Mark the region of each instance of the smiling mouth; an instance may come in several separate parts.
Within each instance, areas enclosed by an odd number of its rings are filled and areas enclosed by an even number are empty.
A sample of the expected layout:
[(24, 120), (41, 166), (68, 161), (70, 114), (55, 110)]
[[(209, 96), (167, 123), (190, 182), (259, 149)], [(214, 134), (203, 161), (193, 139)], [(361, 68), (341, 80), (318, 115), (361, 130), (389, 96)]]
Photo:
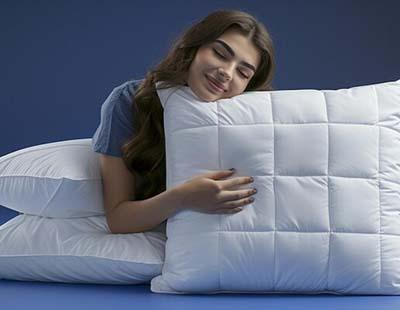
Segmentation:
[(219, 93), (224, 93), (225, 91), (225, 90), (221, 88), (217, 85), (206, 75), (206, 80), (207, 78), (208, 83), (214, 91), (218, 92)]

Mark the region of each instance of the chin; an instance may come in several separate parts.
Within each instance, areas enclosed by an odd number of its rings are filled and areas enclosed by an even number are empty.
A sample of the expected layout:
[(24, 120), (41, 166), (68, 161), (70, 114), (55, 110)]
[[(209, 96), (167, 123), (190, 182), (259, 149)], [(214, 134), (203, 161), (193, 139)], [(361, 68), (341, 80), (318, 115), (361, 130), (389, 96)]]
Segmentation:
[(195, 95), (201, 100), (207, 102), (215, 101), (221, 98), (221, 97), (208, 91), (208, 90), (203, 84), (197, 85), (192, 85), (193, 87), (190, 86), (190, 83), (189, 86)]
[(205, 96), (207, 97), (203, 97), (202, 100), (208, 102), (216, 101), (216, 100), (220, 99), (219, 97), (215, 97)]
[(207, 92), (204, 95), (204, 92), (192, 89), (193, 93), (202, 101), (208, 102), (215, 101), (219, 99), (217, 96), (213, 96)]

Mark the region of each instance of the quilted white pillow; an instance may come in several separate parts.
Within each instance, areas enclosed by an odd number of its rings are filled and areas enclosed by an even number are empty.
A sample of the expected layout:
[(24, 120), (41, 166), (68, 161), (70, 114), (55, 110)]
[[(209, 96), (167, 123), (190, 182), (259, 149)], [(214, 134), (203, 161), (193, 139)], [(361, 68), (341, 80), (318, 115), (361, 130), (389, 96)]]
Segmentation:
[(91, 138), (62, 141), (38, 145), (18, 150), (0, 157), (0, 204), (21, 213), (56, 218), (71, 218), (104, 215), (103, 203), (102, 182), (98, 156), (91, 148)]
[(158, 94), (163, 105), (166, 141), (167, 189), (179, 185), (197, 174), (234, 167), (238, 170), (232, 177), (253, 176), (255, 180), (252, 186), (258, 189), (254, 202), (235, 214), (209, 214), (185, 210), (177, 213), (168, 219), (165, 261), (161, 274), (151, 280), (151, 291), (159, 293), (267, 293), (400, 294), (400, 80), (337, 90), (317, 90), (313, 89), (247, 92), (232, 98), (209, 102), (200, 101), (189, 87), (175, 87), (162, 90), (157, 82)]
[(166, 234), (152, 231), (130, 234), (111, 234), (108, 228), (105, 216), (96, 216), (84, 218), (63, 219), (42, 217), (23, 214), (17, 216), (0, 226), (0, 278), (12, 280), (76, 283), (125, 284), (149, 283), (152, 278), (160, 274), (164, 258)]

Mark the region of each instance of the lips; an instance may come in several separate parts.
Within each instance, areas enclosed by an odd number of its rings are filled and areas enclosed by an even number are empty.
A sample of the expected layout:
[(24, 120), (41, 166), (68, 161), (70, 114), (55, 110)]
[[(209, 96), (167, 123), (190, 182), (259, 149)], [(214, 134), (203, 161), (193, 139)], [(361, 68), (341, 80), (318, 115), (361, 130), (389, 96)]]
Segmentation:
[(210, 76), (206, 75), (206, 78), (210, 81), (216, 86), (223, 92), (226, 92), (226, 90), (222, 84), (221, 84), (213, 78)]

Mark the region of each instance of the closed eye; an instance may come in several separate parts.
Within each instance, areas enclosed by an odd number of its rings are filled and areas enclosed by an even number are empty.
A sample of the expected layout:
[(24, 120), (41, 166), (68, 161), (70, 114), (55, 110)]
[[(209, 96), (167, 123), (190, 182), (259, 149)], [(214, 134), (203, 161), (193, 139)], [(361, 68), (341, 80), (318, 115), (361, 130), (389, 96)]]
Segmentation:
[[(213, 49), (214, 53), (219, 57), (223, 59), (226, 59), (226, 57), (218, 52), (216, 49)], [(244, 78), (248, 79), (249, 77), (243, 73), (243, 72), (239, 70), (239, 72)]]
[(213, 49), (214, 53), (220, 57), (224, 59), (226, 58), (224, 55), (220, 54), (217, 50)]

